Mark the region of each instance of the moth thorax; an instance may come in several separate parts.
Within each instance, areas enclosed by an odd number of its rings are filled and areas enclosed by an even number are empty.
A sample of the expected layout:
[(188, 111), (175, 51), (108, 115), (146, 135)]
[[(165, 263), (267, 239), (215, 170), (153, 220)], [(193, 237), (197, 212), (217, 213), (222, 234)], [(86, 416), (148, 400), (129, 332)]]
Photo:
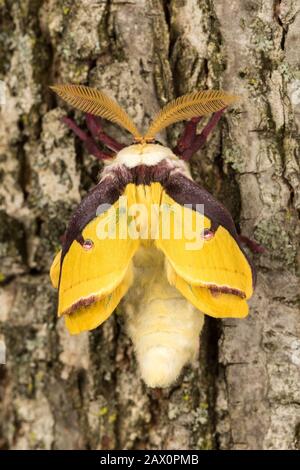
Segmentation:
[(185, 300), (175, 288), (169, 285), (164, 268), (164, 259), (162, 253), (153, 247), (149, 248), (141, 248), (134, 259), (134, 266), (135, 278), (134, 283), (126, 297), (125, 306), (128, 332), (133, 342), (142, 378), (149, 387), (166, 387), (172, 384), (178, 377), (184, 365), (194, 360), (199, 350), (199, 338), (204, 320), (203, 314), (194, 308), (189, 302)]
[(125, 165), (129, 168), (133, 168), (139, 165), (153, 166), (159, 163), (163, 160), (167, 159), (171, 159), (178, 160), (174, 153), (169, 148), (159, 144), (136, 144), (126, 147), (119, 151), (116, 157), (115, 162)]

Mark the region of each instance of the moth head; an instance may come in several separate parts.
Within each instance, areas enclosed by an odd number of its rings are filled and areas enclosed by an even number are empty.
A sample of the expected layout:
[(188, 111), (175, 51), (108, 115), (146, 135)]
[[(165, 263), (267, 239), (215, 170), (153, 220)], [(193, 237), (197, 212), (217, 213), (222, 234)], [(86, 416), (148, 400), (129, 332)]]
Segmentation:
[(49, 87), (69, 104), (78, 109), (87, 113), (101, 117), (117, 124), (125, 129), (133, 135), (135, 145), (151, 145), (156, 144), (155, 138), (157, 134), (167, 127), (177, 122), (185, 120), (189, 120), (195, 117), (205, 116), (218, 111), (237, 101), (237, 97), (218, 90), (214, 90), (196, 91), (182, 96), (170, 102), (162, 108), (154, 118), (147, 131), (144, 135), (140, 132), (128, 114), (113, 100), (105, 94), (97, 89), (79, 85), (58, 85)]

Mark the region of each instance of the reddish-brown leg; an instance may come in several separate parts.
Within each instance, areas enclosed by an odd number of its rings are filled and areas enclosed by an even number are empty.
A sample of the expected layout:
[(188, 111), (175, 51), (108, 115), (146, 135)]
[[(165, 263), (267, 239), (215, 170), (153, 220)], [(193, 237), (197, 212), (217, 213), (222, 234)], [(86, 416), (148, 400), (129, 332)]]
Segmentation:
[(86, 114), (86, 120), (87, 126), (93, 137), (101, 142), (111, 150), (115, 152), (117, 152), (121, 150), (121, 149), (125, 147), (125, 145), (118, 142), (105, 133), (103, 130), (100, 120), (98, 119), (94, 116), (90, 114)]
[(189, 148), (191, 144), (194, 140), (196, 136), (197, 125), (203, 117), (197, 117), (192, 119), (186, 123), (184, 131), (182, 135), (179, 139), (176, 146), (173, 150), (175, 154), (180, 155), (181, 155)]
[[(196, 135), (196, 131), (195, 122), (196, 122), (196, 127), (199, 121), (194, 121), (196, 119), (200, 120), (199, 118), (195, 118), (187, 123), (186, 128), (182, 137), (179, 141), (175, 149), (175, 153), (185, 160), (189, 160), (192, 156), (195, 153), (204, 145), (209, 135), (216, 126), (226, 108), (214, 113), (214, 114), (208, 123), (204, 128), (199, 135)], [(182, 150), (178, 148), (178, 144), (180, 144), (182, 138), (184, 141), (184, 149)]]
[(252, 240), (246, 236), (240, 234), (238, 237), (239, 237), (239, 241), (246, 246), (254, 253), (260, 254), (265, 252), (265, 248), (264, 247), (253, 240)]
[(73, 120), (67, 117), (63, 117), (62, 122), (68, 126), (84, 143), (85, 146), (89, 153), (90, 153), (94, 156), (100, 160), (107, 159), (109, 159), (113, 157), (113, 155), (105, 152), (99, 149), (94, 141), (92, 137), (88, 136), (88, 134), (83, 131)]

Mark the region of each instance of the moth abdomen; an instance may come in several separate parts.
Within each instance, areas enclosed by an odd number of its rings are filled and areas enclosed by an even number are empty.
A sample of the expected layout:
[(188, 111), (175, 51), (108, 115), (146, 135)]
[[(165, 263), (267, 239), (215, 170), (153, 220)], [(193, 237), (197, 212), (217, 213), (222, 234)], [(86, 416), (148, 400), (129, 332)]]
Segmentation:
[[(128, 329), (134, 345), (140, 369), (141, 375), (146, 384), (151, 387), (166, 387), (172, 384), (179, 376), (183, 367), (197, 356), (199, 345), (199, 336), (203, 323), (203, 315), (184, 299), (180, 299), (164, 300), (160, 300), (151, 304), (143, 306), (143, 310), (136, 311), (136, 319), (132, 318), (132, 322), (137, 321), (138, 325), (132, 328), (128, 322)], [(134, 329), (136, 334), (132, 334)]]
[(175, 288), (170, 285), (167, 279), (164, 267), (162, 253), (153, 248), (142, 248), (134, 258), (135, 274), (135, 281), (126, 298), (125, 305), (128, 332), (133, 342), (142, 378), (149, 387), (166, 387), (172, 384), (180, 374), (183, 367), (197, 356), (199, 345), (199, 337), (203, 324), (204, 319), (203, 314), (182, 297)]

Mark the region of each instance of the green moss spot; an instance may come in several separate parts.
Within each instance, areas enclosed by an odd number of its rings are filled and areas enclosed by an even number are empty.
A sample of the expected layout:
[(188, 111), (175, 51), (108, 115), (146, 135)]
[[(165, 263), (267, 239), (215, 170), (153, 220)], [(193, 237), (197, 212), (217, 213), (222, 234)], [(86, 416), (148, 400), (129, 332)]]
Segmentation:
[(213, 448), (213, 443), (211, 437), (206, 437), (208, 438), (200, 438), (198, 441), (198, 446), (200, 450), (212, 450)]
[(207, 410), (208, 408), (208, 403), (204, 402), (201, 402), (199, 406), (201, 409)]
[(108, 409), (107, 407), (104, 407), (100, 408), (99, 412), (99, 416), (104, 416), (108, 413)]
[(117, 416), (114, 412), (114, 414), (111, 414), (108, 419), (108, 422), (111, 424), (115, 422), (117, 418)]
[(34, 432), (30, 432), (29, 435), (29, 439), (30, 447), (32, 447), (36, 444), (37, 438), (36, 434)]

